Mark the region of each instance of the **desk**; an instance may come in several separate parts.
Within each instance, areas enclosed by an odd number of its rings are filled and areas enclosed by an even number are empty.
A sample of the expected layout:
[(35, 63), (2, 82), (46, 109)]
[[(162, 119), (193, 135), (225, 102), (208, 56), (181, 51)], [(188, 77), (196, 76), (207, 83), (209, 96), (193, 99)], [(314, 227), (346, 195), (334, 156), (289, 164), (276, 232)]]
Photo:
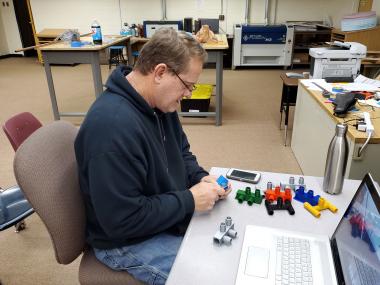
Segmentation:
[[(307, 90), (301, 79), (298, 89), (296, 106), (294, 118), (291, 147), (298, 162), (304, 174), (308, 175), (323, 176), (328, 147), (335, 133), (336, 124), (344, 121), (344, 119), (333, 116), (333, 105), (329, 103), (325, 103), (326, 99), (322, 96), (320, 91)], [(366, 133), (357, 131), (353, 126), (348, 126), (347, 139), (348, 139), (349, 151), (346, 173), (346, 177), (352, 179), (362, 179), (367, 172), (371, 172), (374, 179), (379, 182), (380, 180), (380, 170), (379, 166), (380, 160), (380, 119), (372, 120), (375, 130), (372, 138), (360, 158), (358, 156), (358, 149), (366, 141)], [(361, 107), (356, 103), (356, 107), (370, 112), (371, 118), (380, 117), (380, 111), (378, 108), (374, 111), (367, 107)], [(345, 119), (355, 118), (351, 112)]]
[[(99, 55), (101, 51), (110, 46), (123, 43), (125, 44), (127, 48), (128, 58), (132, 60), (131, 55), (130, 36), (119, 36), (109, 37), (105, 36), (102, 45), (92, 45), (73, 48), (68, 43), (60, 42), (40, 48), (44, 62), (45, 71), (51, 100), (52, 108), (55, 120), (59, 120), (61, 116), (82, 116), (86, 114), (82, 113), (59, 113), (54, 86), (50, 64), (65, 64), (84, 63), (91, 64), (95, 91), (95, 96), (98, 97), (103, 91), (103, 86), (101, 74)], [(88, 41), (92, 42), (92, 37), (81, 37), (81, 41)]]
[(283, 83), (281, 102), (280, 109), (281, 116), (280, 121), (280, 128), (281, 130), (282, 118), (283, 113), (285, 110), (285, 120), (284, 124), (285, 130), (285, 141), (284, 145), (286, 146), (287, 142), (287, 133), (288, 123), (289, 109), (291, 105), (294, 106), (296, 102), (297, 95), (298, 79), (296, 78), (290, 78), (286, 76), (286, 73), (281, 73), (280, 78), (282, 79)]
[[(63, 34), (67, 29), (44, 29), (37, 33), (35, 35), (35, 43), (36, 45), (51, 42), (59, 36)], [(43, 63), (42, 54), (40, 50), (40, 48), (36, 48), (38, 56), (40, 63)]]
[[(304, 176), (307, 189), (313, 189), (317, 194), (321, 194), (339, 208), (338, 212), (334, 214), (329, 211), (324, 211), (318, 220), (304, 209), (302, 203), (294, 201), (295, 216), (290, 216), (287, 211), (276, 211), (272, 217), (267, 214), (264, 202), (260, 205), (254, 204), (249, 207), (247, 203), (239, 204), (234, 198), (238, 188), (245, 189), (248, 184), (231, 180), (233, 190), (227, 199), (217, 203), (211, 212), (194, 215), (190, 223), (166, 284), (171, 285), (179, 284), (184, 285), (205, 284), (209, 285), (234, 284), (239, 264), (240, 254), (244, 236), (245, 226), (251, 224), (261, 226), (266, 226), (313, 233), (325, 234), (331, 237), (343, 214), (361, 181), (346, 180), (341, 194), (334, 196), (322, 192), (322, 177)], [(231, 246), (224, 245), (220, 246), (213, 242), (213, 237), (221, 223), (227, 216), (231, 216), (238, 234), (237, 238), (232, 240)], [(258, 188), (263, 189), (269, 180), (276, 184), (282, 181), (286, 183), (291, 175), (274, 173), (262, 172), (262, 177)], [(228, 168), (212, 168), (210, 173), (216, 175), (226, 175)], [(297, 181), (299, 176), (295, 176)]]
[(228, 49), (228, 45), (227, 38), (225, 34), (216, 34), (218, 41), (216, 42), (207, 43), (203, 44), (204, 49), (208, 52), (208, 62), (216, 62), (216, 101), (215, 112), (178, 112), (179, 115), (184, 116), (192, 116), (190, 117), (199, 116), (203, 117), (206, 116), (215, 116), (216, 120), (215, 124), (218, 126), (222, 124), (222, 106), (223, 84), (223, 51)]

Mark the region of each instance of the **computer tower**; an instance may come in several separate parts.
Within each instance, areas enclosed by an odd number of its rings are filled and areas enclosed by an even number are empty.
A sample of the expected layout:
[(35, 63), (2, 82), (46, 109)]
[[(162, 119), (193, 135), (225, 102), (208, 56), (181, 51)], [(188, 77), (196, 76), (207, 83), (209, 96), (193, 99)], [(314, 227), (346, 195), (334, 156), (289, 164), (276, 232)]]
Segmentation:
[(202, 25), (208, 25), (211, 31), (218, 35), (219, 31), (219, 19), (205, 18), (199, 18), (199, 25), (201, 29)]
[(184, 31), (191, 33), (192, 33), (193, 29), (193, 18), (184, 18)]

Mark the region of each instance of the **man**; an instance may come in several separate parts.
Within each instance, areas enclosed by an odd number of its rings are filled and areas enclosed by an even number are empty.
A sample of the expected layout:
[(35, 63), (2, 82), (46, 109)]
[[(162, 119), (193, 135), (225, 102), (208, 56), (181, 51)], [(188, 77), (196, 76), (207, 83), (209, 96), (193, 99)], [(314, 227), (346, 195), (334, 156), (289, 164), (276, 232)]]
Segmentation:
[(86, 205), (87, 223), (87, 241), (94, 249), (96, 257), (105, 264), (115, 270), (126, 270), (136, 278), (150, 284), (164, 284), (168, 276), (189, 221), (194, 211), (210, 211), (217, 200), (225, 198), (231, 190), (226, 191), (217, 184), (215, 179), (199, 166), (195, 157), (190, 151), (190, 147), (181, 125), (176, 111), (183, 97), (189, 97), (199, 77), (207, 54), (199, 43), (188, 34), (170, 29), (159, 29), (143, 48), (134, 69), (120, 67), (112, 73), (106, 84), (107, 89), (96, 101), (90, 109), (81, 127), (75, 143), (75, 148), (79, 169), (79, 178)]

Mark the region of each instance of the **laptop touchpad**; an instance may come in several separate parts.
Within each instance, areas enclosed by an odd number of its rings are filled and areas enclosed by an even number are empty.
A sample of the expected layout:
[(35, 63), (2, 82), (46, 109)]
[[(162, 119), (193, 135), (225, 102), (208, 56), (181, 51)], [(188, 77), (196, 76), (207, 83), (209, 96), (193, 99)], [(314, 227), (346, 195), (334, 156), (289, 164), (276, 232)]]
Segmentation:
[(257, 277), (263, 278), (267, 278), (268, 276), (269, 259), (270, 253), (269, 249), (251, 246), (248, 249), (248, 251), (245, 270), (245, 274)]

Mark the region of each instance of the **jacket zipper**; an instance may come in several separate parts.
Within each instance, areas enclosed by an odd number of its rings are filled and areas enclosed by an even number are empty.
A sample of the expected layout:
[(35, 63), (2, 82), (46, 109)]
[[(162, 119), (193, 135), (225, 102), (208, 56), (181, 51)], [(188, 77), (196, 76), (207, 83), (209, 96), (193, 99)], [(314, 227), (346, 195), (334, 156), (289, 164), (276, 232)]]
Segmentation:
[(168, 167), (168, 163), (166, 151), (165, 147), (165, 143), (166, 139), (165, 134), (163, 130), (163, 127), (161, 119), (158, 116), (156, 112), (154, 112), (154, 115), (156, 119), (158, 126), (160, 138), (161, 144), (163, 149), (167, 172), (169, 172)]

